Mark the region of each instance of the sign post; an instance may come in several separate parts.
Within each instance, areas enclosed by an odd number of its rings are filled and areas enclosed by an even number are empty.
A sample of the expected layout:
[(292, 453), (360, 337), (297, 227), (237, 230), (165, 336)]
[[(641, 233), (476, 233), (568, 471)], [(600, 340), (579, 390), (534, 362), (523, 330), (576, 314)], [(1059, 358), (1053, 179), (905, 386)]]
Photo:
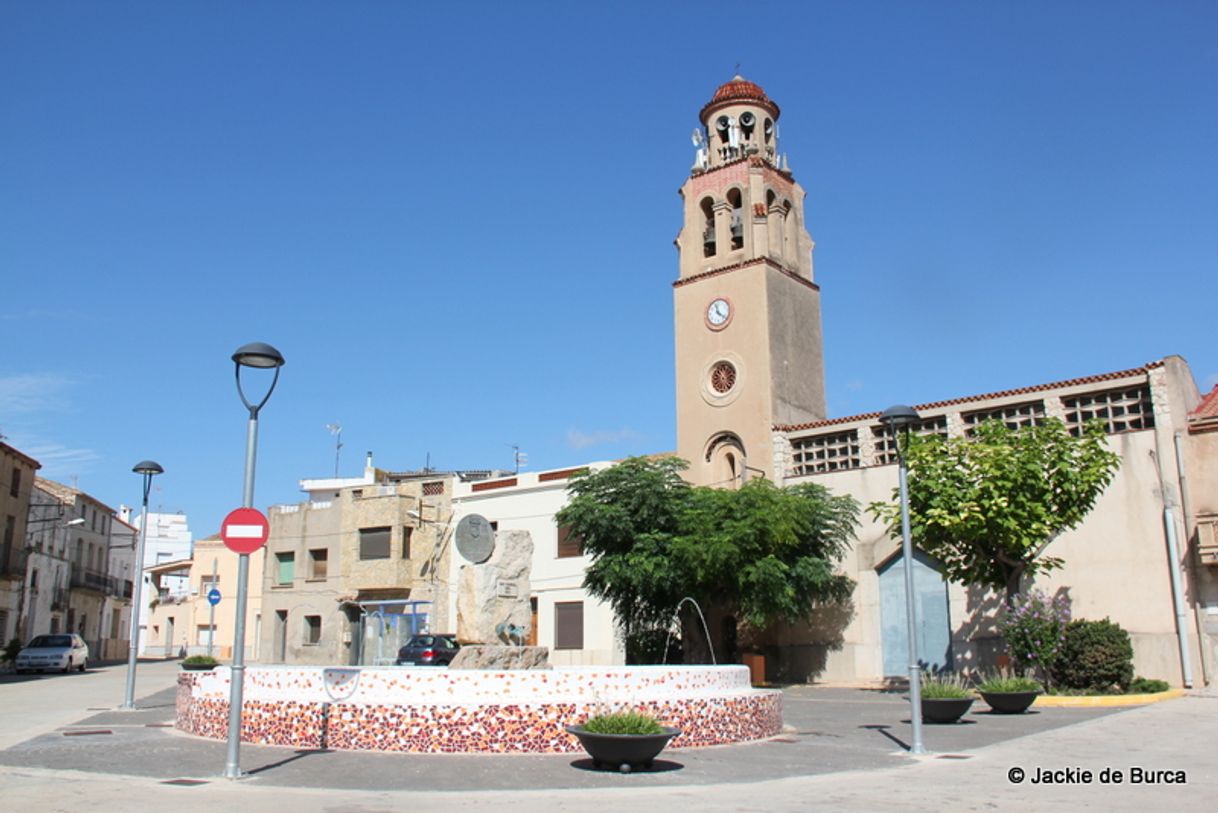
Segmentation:
[(207, 656), (212, 658), (215, 633), (215, 608), (221, 600), (220, 592), (216, 586), (218, 582), (218, 557), (213, 557), (212, 587), (207, 596), (210, 607), (209, 612), (209, 635), (207, 649)]
[[(248, 506), (234, 510), (227, 515), (221, 525), (221, 537), (226, 547), (239, 554), (238, 575), (230, 694), (228, 757), (224, 776), (237, 779), (241, 774), (239, 766), (239, 752), (244, 673), (244, 640), (249, 568), (249, 555), (263, 547), (269, 536), (269, 521), (260, 511)], [(247, 503), (252, 501), (252, 477), (247, 477)], [(247, 459), (247, 468), (252, 468), (252, 462)]]

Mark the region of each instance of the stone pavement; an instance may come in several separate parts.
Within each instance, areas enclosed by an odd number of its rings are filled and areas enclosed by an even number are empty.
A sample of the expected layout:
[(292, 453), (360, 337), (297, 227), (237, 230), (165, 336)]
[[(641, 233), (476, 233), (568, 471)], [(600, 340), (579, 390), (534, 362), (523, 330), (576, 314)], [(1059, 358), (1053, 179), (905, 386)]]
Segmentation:
[[(225, 763), (225, 744), (187, 736), (165, 726), (173, 717), (173, 691), (166, 688), (140, 700), (140, 712), (106, 711), (81, 718), (0, 751), (0, 780), (6, 809), (143, 809), (215, 810), (227, 805), (252, 813), (275, 810), (368, 813), (403, 810), (577, 811), (679, 804), (701, 811), (890, 810), (1074, 810), (1079, 808), (1142, 811), (1159, 803), (1180, 811), (1211, 810), (1218, 795), (1218, 765), (1212, 735), (1218, 728), (1218, 696), (1198, 695), (1134, 709), (1045, 709), (1022, 716), (989, 715), (982, 704), (958, 726), (925, 726), (926, 757), (907, 756), (908, 704), (896, 693), (800, 686), (785, 690), (786, 733), (768, 742), (712, 748), (666, 750), (653, 771), (626, 775), (594, 771), (587, 760), (573, 755), (511, 756), (375, 754), (242, 746), (240, 763), (250, 776), (234, 782), (218, 777)], [(1057, 771), (1069, 784), (1034, 783), (1038, 771)], [(1170, 771), (1159, 780), (1185, 778), (1186, 784), (1146, 784), (1151, 771)], [(1106, 768), (1123, 772), (1120, 785), (1100, 773)], [(1021, 783), (1008, 778), (1013, 768), (1026, 772)]]

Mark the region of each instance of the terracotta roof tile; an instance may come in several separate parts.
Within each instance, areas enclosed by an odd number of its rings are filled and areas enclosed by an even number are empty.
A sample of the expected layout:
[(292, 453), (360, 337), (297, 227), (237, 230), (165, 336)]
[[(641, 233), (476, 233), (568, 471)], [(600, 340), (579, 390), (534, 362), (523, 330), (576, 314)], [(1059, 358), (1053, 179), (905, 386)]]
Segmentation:
[(758, 104), (771, 112), (776, 120), (780, 114), (780, 110), (777, 104), (770, 100), (763, 89), (758, 85), (737, 75), (717, 89), (712, 98), (700, 111), (700, 117), (704, 122), (708, 115), (717, 109), (734, 103), (747, 102)]
[(1197, 407), (1189, 413), (1189, 422), (1213, 420), (1218, 418), (1218, 385), (1214, 385), (1216, 386), (1206, 395), (1202, 399)]
[[(931, 411), (947, 407), (1039, 392), (1068, 387), (1116, 380), (1145, 375), (1149, 370), (1162, 366), (1163, 361), (1156, 361), (1137, 368), (1007, 390), (916, 405), (918, 411)], [(773, 430), (784, 432), (800, 431), (837, 425), (878, 419), (882, 412), (870, 412), (859, 414), (792, 425), (774, 425)]]

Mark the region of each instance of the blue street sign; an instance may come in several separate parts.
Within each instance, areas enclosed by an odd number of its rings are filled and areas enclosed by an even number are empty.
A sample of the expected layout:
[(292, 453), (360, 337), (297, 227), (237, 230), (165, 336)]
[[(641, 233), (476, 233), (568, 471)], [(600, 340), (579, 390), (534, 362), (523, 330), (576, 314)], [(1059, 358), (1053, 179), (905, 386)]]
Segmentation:
[(221, 594), (218, 588), (212, 588), (207, 595), (207, 599), (212, 606), (218, 605), (221, 600)]

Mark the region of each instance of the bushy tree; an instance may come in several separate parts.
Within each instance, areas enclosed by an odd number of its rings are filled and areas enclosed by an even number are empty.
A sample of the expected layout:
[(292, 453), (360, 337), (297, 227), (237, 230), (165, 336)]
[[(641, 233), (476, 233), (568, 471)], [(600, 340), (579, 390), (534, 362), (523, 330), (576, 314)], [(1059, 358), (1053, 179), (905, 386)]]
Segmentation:
[(557, 514), (557, 521), (580, 538), (584, 552), (592, 558), (583, 585), (592, 594), (610, 603), (627, 637), (667, 625), (682, 597), (693, 597), (703, 609), (723, 611), (759, 628), (774, 620), (797, 621), (806, 619), (816, 602), (837, 602), (850, 596), (853, 581), (835, 570), (858, 526), (858, 503), (850, 496), (834, 496), (821, 485), (805, 484), (781, 489), (759, 477), (737, 490), (690, 486), (681, 477), (685, 461), (670, 457), (658, 459), (630, 458), (610, 468), (571, 481), (572, 501)]
[[(1062, 532), (1079, 526), (1119, 469), (1120, 457), (1108, 448), (1102, 423), (1092, 422), (1079, 437), (1072, 436), (1061, 420), (1049, 419), (1038, 425), (1013, 429), (994, 419), (980, 424), (972, 438), (910, 435), (905, 443), (912, 536), (916, 546), (940, 561), (949, 580), (1005, 590), (1009, 604), (1021, 590), (1025, 576), (1061, 567), (1063, 561), (1044, 552)], [(899, 535), (899, 505), (895, 502), (870, 505), (872, 513), (887, 522), (894, 536)]]

